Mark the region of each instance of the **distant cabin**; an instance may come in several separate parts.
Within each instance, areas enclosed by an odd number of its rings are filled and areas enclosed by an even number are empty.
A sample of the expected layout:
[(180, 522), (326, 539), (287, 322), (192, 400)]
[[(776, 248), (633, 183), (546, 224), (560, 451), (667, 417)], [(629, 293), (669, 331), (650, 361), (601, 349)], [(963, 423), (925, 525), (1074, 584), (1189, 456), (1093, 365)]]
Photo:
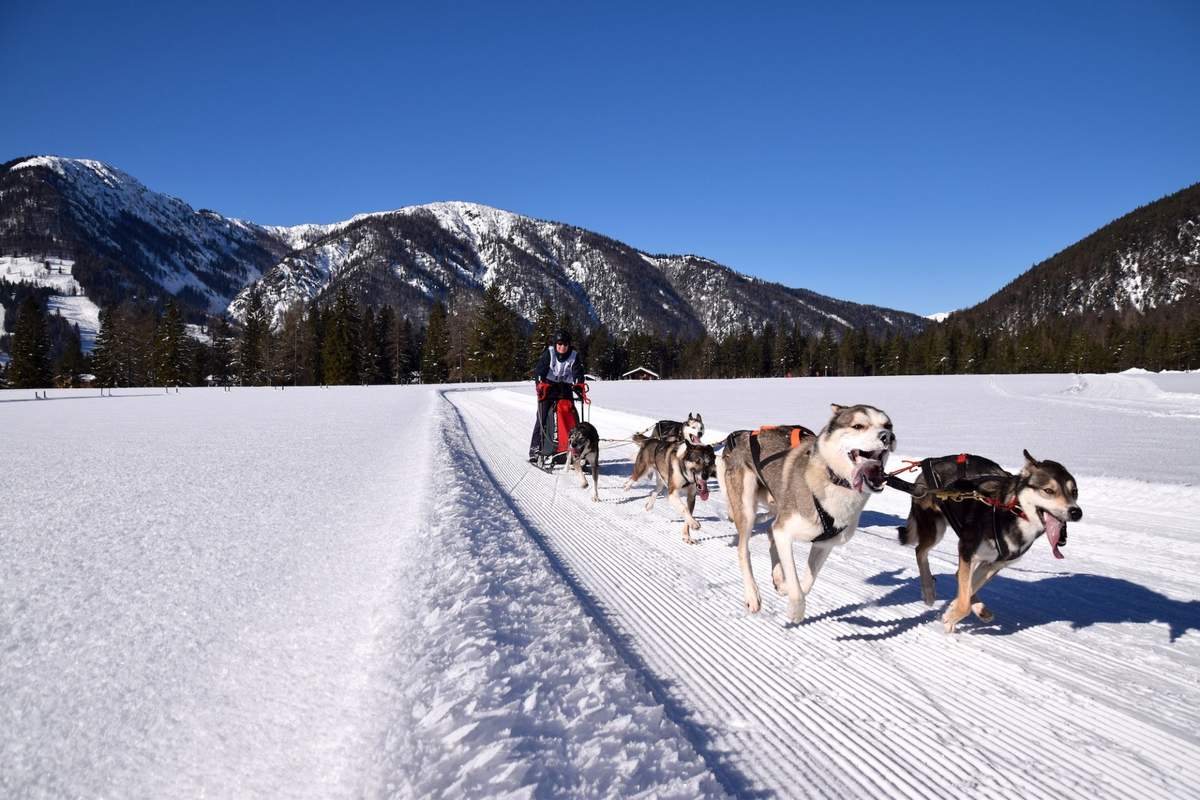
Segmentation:
[(601, 376), (585, 373), (584, 378), (586, 382), (597, 382), (602, 380)]
[(656, 373), (644, 367), (639, 366), (621, 375), (621, 379), (626, 380), (657, 380), (661, 377)]

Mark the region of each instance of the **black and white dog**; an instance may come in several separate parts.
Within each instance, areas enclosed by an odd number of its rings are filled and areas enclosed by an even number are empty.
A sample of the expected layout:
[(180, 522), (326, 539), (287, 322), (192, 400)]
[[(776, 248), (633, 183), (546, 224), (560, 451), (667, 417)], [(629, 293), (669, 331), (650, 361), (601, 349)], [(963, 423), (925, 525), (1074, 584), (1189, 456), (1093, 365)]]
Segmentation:
[(685, 441), (697, 445), (702, 443), (705, 428), (700, 412), (689, 413), (687, 420), (683, 422), (668, 420), (660, 420), (645, 434), (649, 438), (665, 441)]
[(588, 482), (583, 473), (585, 463), (591, 472), (593, 489), (592, 498), (593, 502), (598, 502), (599, 450), (599, 437), (597, 429), (590, 423), (581, 421), (572, 430), (568, 440), (568, 444), (570, 455), (570, 462), (569, 466), (573, 466), (579, 476), (581, 488), (588, 488)]
[(941, 616), (946, 632), (953, 632), (957, 623), (973, 612), (984, 623), (994, 618), (992, 613), (978, 598), (978, 591), (1003, 568), (1018, 561), (1044, 532), (1054, 557), (1063, 558), (1059, 548), (1067, 542), (1067, 523), (1082, 519), (1076, 480), (1062, 464), (1051, 460), (1037, 461), (1025, 450), (1025, 464), (1018, 475), (1010, 474), (988, 458), (966, 454), (929, 459), (928, 471), (936, 488), (963, 489), (994, 499), (994, 507), (972, 499), (938, 502), (926, 490), (930, 482), (925, 472), (917, 479), (907, 524), (898, 528), (901, 545), (915, 545), (924, 601), (929, 605), (935, 601), (934, 582), (928, 562), (928, 552), (943, 538), (950, 513), (959, 537), (958, 550), (957, 595)]

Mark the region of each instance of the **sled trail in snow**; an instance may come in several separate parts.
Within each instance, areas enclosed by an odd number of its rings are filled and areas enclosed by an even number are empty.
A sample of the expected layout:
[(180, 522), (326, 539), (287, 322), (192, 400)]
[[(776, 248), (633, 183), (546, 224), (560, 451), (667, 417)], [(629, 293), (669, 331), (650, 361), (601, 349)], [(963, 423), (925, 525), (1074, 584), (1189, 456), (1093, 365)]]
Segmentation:
[[(573, 472), (543, 474), (523, 461), (532, 411), (527, 398), (505, 390), (448, 392), (489, 475), (592, 612), (599, 616), (727, 787), (738, 794), (948, 797), (962, 796), (1024, 797), (1200, 796), (1200, 683), (1200, 604), (1159, 593), (1127, 567), (1132, 555), (1123, 543), (1146, 540), (1155, 533), (1122, 514), (1121, 482), (1081, 499), (1090, 517), (1072, 530), (1067, 562), (1056, 565), (1048, 553), (1034, 552), (991, 582), (983, 594), (998, 618), (991, 626), (965, 622), (953, 637), (943, 633), (936, 617), (953, 591), (953, 534), (931, 555), (940, 599), (932, 610), (921, 603), (912, 551), (897, 544), (895, 530), (907, 513), (906, 497), (890, 491), (870, 499), (854, 541), (834, 551), (808, 599), (808, 619), (799, 626), (784, 625), (785, 602), (771, 589), (765, 526), (759, 526), (750, 547), (765, 606), (758, 616), (743, 611), (732, 525), (724, 519), (724, 498), (715, 490), (709, 503), (697, 503), (697, 545), (681, 542), (682, 524), (664, 498), (647, 514), (642, 504), (652, 484), (619, 491), (629, 472), (632, 447), (602, 449), (600, 503), (593, 503)], [(1200, 544), (1172, 536), (1172, 552), (1161, 566), (1163, 586), (1187, 587), (1200, 564)], [(603, 437), (621, 438), (653, 420), (596, 408), (592, 419)], [(1194, 520), (1199, 513), (1195, 490), (1144, 484), (1140, 501), (1160, 488)], [(800, 568), (808, 545), (797, 546)]]

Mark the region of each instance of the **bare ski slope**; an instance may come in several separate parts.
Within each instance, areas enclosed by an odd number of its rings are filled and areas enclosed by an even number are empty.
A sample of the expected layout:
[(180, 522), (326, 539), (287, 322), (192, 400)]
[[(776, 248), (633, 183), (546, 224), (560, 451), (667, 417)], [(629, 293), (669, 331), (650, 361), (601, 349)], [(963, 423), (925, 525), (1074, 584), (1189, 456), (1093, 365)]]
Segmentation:
[[(894, 527), (907, 512), (905, 497), (890, 491), (870, 501), (859, 536), (831, 557), (809, 600), (809, 619), (797, 628), (783, 625), (783, 602), (766, 590), (764, 613), (752, 617), (740, 609), (740, 578), (720, 495), (698, 513), (703, 525), (696, 547), (681, 543), (679, 522), (664, 502), (644, 512), (645, 486), (627, 495), (619, 491), (632, 452), (617, 445), (605, 455), (599, 508), (571, 475), (545, 475), (522, 464), (530, 417), (528, 396), (501, 390), (448, 393), (491, 477), (591, 608), (612, 628), (728, 790), (744, 795), (952, 797), (1197, 796), (1200, 779), (1200, 612), (1194, 577), (1200, 564), (1200, 491), (1191, 486), (1089, 476), (1077, 467), (1086, 519), (1073, 527), (1066, 561), (1056, 563), (1046, 547), (1036, 547), (1018, 566), (1005, 571), (984, 590), (998, 621), (947, 637), (919, 598), (912, 552), (897, 545)], [(650, 395), (656, 415), (640, 416), (597, 408), (592, 419), (605, 437), (621, 438), (662, 415), (678, 419), (696, 409), (731, 426), (797, 421), (817, 426), (824, 417), (778, 412), (779, 407), (861, 401), (867, 387), (881, 406), (906, 394), (884, 382), (715, 382), (597, 386), (592, 395), (627, 407)], [(1046, 433), (1056, 413), (1078, 423), (1058, 433), (1064, 441), (1107, 422), (1077, 407), (1060, 411), (1078, 391), (1041, 398), (1045, 380), (994, 378), (995, 389), (977, 393), (971, 410), (992, 432), (991, 446), (977, 448), (1010, 464), (1020, 458), (1020, 440), (1010, 435), (1026, 426), (1042, 441), (1038, 457), (1085, 462)], [(934, 454), (904, 432), (909, 405), (923, 415), (956, 417), (965, 411), (936, 403), (936, 379), (924, 381), (931, 394), (900, 401), (897, 425), (903, 455)], [(940, 598), (953, 592), (954, 552), (946, 541), (935, 556)], [(1145, 458), (1174, 476), (1183, 459), (1153, 447)], [(759, 535), (752, 545), (757, 576), (767, 577), (766, 541)], [(1126, 426), (1145, 432), (1161, 423), (1145, 417)], [(1140, 411), (1145, 395), (1130, 389)], [(1118, 392), (1104, 393), (1110, 409)], [(1191, 417), (1178, 421), (1200, 431)]]

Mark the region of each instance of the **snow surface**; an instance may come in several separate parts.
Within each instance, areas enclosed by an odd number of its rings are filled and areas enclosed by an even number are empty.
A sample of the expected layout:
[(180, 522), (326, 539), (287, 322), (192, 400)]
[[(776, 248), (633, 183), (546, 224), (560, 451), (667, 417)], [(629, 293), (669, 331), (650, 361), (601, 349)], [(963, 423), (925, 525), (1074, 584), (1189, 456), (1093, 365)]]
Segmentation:
[[(574, 796), (1200, 797), (1200, 612), (1195, 577), (1200, 565), (1200, 469), (1188, 445), (1200, 439), (1200, 374), (620, 382), (596, 384), (591, 418), (605, 437), (622, 439), (655, 420), (703, 411), (710, 441), (735, 428), (794, 421), (818, 427), (832, 402), (873, 402), (890, 411), (906, 458), (972, 450), (1016, 467), (1022, 447), (1065, 463), (1079, 480), (1084, 519), (1072, 526), (1065, 562), (1038, 547), (982, 590), (997, 619), (948, 636), (920, 600), (913, 554), (894, 540), (908, 504), (892, 490), (870, 499), (856, 539), (833, 554), (810, 596), (805, 624), (785, 626), (783, 601), (767, 590), (761, 615), (747, 615), (720, 491), (697, 507), (699, 544), (687, 547), (668, 503), (644, 512), (645, 485), (623, 494), (632, 448), (606, 443), (598, 504), (568, 474), (543, 474), (524, 463), (533, 402), (529, 387), (397, 387), (151, 391), (51, 391), (51, 401), (33, 401), (30, 392), (0, 391), (0, 670), (0, 795), (352, 797)], [(944, 541), (931, 558), (942, 601), (952, 594), (953, 547)], [(750, 543), (760, 583), (768, 574), (765, 536)]]
[(930, 314), (926, 315), (926, 318), (931, 320), (935, 322), (943, 322), (949, 317), (951, 312), (937, 312)]

